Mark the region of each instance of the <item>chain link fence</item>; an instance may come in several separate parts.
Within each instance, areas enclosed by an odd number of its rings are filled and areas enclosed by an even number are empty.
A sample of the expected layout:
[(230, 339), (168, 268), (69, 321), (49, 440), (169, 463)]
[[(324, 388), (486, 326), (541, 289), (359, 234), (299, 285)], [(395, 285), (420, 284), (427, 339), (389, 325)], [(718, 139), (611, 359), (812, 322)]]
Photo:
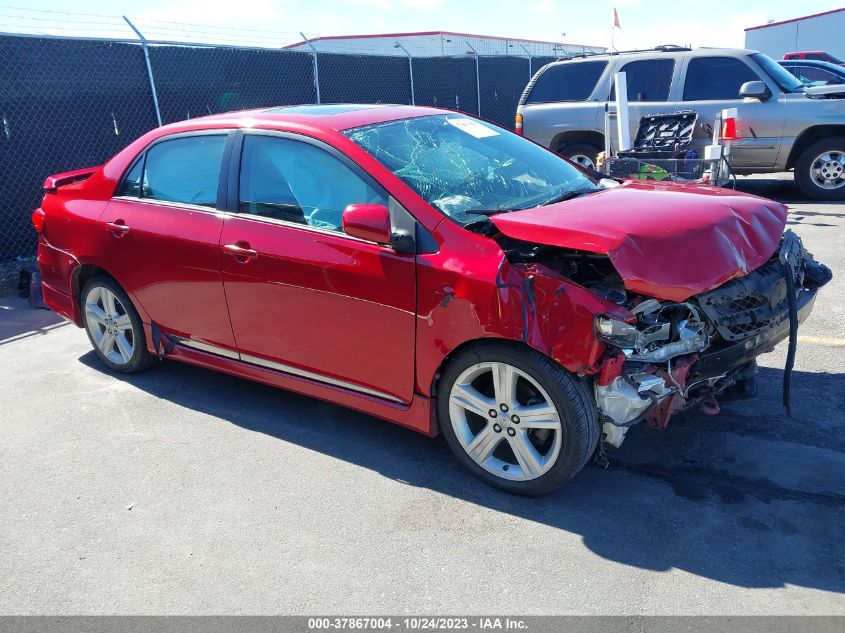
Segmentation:
[(408, 57), (299, 52), (285, 50), (148, 43), (149, 70), (141, 42), (29, 36), (0, 36), (0, 210), (0, 277), (15, 277), (22, 261), (33, 258), (37, 240), (29, 218), (41, 199), (41, 184), (47, 175), (77, 168), (98, 165), (157, 124), (158, 116), (165, 123), (232, 110), (304, 103), (412, 103), (454, 109), (480, 116), (510, 128), (519, 98), (531, 75), (550, 59), (521, 57)]

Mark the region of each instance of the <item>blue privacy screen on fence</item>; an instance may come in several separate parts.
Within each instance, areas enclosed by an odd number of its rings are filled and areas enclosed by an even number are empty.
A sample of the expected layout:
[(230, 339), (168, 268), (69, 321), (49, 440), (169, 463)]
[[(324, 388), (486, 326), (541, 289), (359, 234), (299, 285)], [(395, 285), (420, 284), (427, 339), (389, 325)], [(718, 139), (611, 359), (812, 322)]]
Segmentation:
[[(158, 123), (149, 75), (153, 78), (162, 123), (214, 113), (267, 106), (317, 102), (315, 59), (312, 53), (270, 49), (148, 44), (150, 67), (148, 72), (142, 47), (139, 42), (12, 36), (0, 36), (0, 115), (3, 129), (0, 135), (0, 263), (35, 254), (36, 237), (28, 219), (40, 201), (42, 180), (49, 174), (100, 164)], [(420, 57), (409, 60), (403, 57), (319, 53), (316, 57), (321, 102), (411, 103), (411, 74), (415, 103), (470, 112), (490, 120), (510, 129), (519, 97), (532, 73), (551, 59), (519, 57)]]

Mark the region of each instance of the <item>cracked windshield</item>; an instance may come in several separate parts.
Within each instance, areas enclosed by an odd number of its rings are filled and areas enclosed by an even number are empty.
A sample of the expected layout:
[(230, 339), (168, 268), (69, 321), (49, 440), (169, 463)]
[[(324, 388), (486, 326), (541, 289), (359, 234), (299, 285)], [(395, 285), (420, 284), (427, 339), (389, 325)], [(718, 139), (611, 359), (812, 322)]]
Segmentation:
[(474, 222), (492, 214), (540, 206), (597, 190), (599, 186), (582, 172), (554, 154), (523, 138), (481, 121), (458, 115), (439, 115), (407, 119), (347, 130), (347, 136), (366, 150), (440, 211), (462, 224)]

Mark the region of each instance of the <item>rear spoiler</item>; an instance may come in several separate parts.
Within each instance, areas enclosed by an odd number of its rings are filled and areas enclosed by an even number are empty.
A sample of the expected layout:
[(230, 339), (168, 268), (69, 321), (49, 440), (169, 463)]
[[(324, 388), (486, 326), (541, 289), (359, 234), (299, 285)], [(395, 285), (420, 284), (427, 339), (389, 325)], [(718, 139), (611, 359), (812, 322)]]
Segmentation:
[(43, 188), (46, 193), (55, 193), (58, 188), (66, 185), (85, 180), (93, 174), (99, 167), (90, 167), (51, 175), (46, 178), (43, 184)]

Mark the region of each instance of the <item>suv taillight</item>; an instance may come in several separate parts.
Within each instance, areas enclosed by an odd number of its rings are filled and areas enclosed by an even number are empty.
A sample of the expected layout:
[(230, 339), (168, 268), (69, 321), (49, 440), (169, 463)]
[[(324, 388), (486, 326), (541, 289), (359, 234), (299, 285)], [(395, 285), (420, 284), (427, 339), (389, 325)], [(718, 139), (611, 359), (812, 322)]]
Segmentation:
[(523, 133), (523, 114), (516, 114), (515, 119), (515, 133), (522, 135)]
[(723, 118), (720, 134), (720, 140), (726, 141), (737, 140), (741, 138), (738, 132), (736, 122), (737, 124), (736, 118)]
[(40, 234), (43, 230), (45, 225), (46, 219), (46, 214), (40, 207), (32, 213), (31, 220), (36, 232)]

